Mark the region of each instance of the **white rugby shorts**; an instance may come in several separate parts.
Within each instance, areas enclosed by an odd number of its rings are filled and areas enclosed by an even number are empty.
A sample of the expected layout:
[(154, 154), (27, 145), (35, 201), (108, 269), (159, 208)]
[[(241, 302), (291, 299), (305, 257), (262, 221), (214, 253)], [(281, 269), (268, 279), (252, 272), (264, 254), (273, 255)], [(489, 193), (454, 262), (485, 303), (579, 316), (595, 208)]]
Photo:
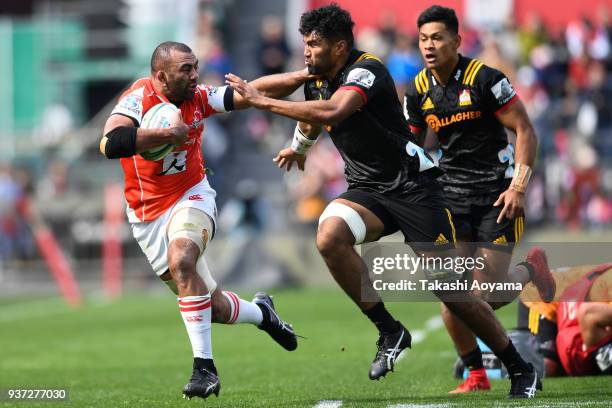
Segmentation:
[[(216, 193), (209, 184), (206, 178), (205, 178), (190, 189), (169, 209), (156, 219), (148, 222), (130, 223), (134, 237), (137, 241), (147, 258), (155, 273), (159, 276), (168, 271), (168, 244), (169, 244), (167, 232), (168, 223), (175, 212), (184, 208), (196, 208), (206, 213), (213, 221), (213, 228), (216, 228), (216, 214), (217, 214), (215, 201)], [(212, 240), (214, 231), (208, 232)]]

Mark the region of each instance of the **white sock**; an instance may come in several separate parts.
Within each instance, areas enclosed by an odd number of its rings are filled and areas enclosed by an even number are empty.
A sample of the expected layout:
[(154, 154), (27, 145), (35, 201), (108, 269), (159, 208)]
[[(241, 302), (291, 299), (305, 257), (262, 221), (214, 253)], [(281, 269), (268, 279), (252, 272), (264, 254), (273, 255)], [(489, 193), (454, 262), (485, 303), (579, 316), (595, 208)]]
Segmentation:
[(222, 291), (222, 294), (228, 299), (230, 306), (230, 318), (227, 323), (228, 324), (250, 323), (257, 325), (261, 324), (263, 317), (261, 310), (256, 304), (239, 298), (235, 293), (228, 291)]
[(209, 294), (198, 296), (187, 296), (182, 298), (178, 298), (179, 309), (183, 318), (193, 350), (193, 356), (205, 359), (212, 359), (211, 320), (211, 298)]

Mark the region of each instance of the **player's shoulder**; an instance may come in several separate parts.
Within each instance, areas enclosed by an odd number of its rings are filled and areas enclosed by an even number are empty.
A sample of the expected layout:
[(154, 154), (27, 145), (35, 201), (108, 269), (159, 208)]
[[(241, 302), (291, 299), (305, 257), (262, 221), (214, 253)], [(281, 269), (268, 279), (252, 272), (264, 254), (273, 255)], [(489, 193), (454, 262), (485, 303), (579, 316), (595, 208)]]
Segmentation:
[(121, 114), (132, 118), (139, 124), (142, 116), (151, 106), (155, 104), (151, 99), (150, 95), (152, 94), (151, 90), (153, 90), (150, 78), (140, 78), (132, 83), (121, 95), (115, 107), (112, 112), (112, 114)]
[(353, 62), (349, 66), (347, 70), (348, 76), (355, 72), (362, 72), (367, 71), (372, 73), (377, 77), (381, 77), (389, 73), (382, 59), (374, 54), (368, 52), (358, 51), (355, 50), (354, 53), (355, 53)]
[(356, 85), (364, 87), (369, 89), (373, 84), (378, 83), (389, 75), (389, 74), (384, 64), (380, 58), (373, 54), (357, 50), (352, 50), (349, 61), (343, 75), (342, 82), (343, 84)]
[(132, 87), (137, 87), (150, 86), (152, 85), (152, 81), (151, 77), (142, 77), (140, 78), (139, 78), (133, 82)]
[(428, 73), (427, 68), (424, 68), (416, 74), (412, 80), (407, 82), (406, 95), (409, 96), (418, 96), (419, 94), (423, 94), (427, 92), (429, 88)]
[(136, 93), (144, 96), (145, 89), (152, 88), (152, 82), (150, 77), (143, 77), (136, 80), (126, 89), (125, 94), (129, 94)]
[(467, 58), (467, 62), (463, 78), (463, 84), (470, 86), (477, 87), (491, 84), (492, 81), (499, 80), (506, 77), (504, 73), (497, 69), (485, 64), (480, 60), (476, 58), (473, 59)]
[(140, 78), (135, 81), (131, 83), (128, 87), (124, 89), (123, 94), (122, 92), (121, 97), (134, 96), (138, 96), (141, 98), (144, 96), (145, 90), (148, 84), (147, 80), (150, 78)]
[(385, 68), (383, 60), (379, 57), (374, 54), (368, 52), (360, 51), (355, 50), (355, 60), (352, 62), (351, 67), (370, 67)]

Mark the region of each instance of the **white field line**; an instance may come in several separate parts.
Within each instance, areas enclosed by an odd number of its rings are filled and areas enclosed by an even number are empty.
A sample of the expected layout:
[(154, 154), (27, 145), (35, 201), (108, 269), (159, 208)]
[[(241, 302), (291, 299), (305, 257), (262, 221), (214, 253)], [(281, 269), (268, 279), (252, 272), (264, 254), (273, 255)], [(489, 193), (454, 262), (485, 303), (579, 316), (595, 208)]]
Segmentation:
[[(426, 321), (423, 329), (414, 330), (410, 332), (412, 336), (412, 345), (420, 343), (426, 339), (429, 333), (439, 329), (444, 325), (440, 315), (436, 315)], [(452, 405), (446, 404), (428, 404), (424, 405), (412, 404), (400, 404), (396, 405), (389, 405), (389, 407), (398, 408), (448, 408)], [(342, 406), (343, 400), (321, 400), (312, 408), (337, 408)], [(396, 362), (398, 362), (405, 356), (405, 350), (397, 358)]]
[[(575, 402), (569, 401), (547, 402), (540, 404), (529, 405), (530, 407), (537, 408), (570, 408), (593, 407), (607, 407), (611, 406), (611, 401), (592, 401), (579, 401)], [(445, 403), (423, 404), (406, 403), (404, 404), (392, 404), (387, 406), (387, 408), (447, 408), (460, 407), (461, 405), (457, 403)], [(493, 406), (497, 408), (506, 407), (509, 405), (502, 402), (496, 402)], [(538, 398), (536, 395), (535, 402), (537, 403)]]
[[(423, 329), (419, 329), (410, 331), (412, 338), (412, 345), (418, 344), (422, 342), (427, 338), (428, 334), (439, 329), (443, 327), (444, 325), (443, 321), (440, 315), (437, 315), (432, 317), (426, 321)], [(397, 362), (401, 361), (404, 357), (406, 353), (405, 349), (398, 357)]]
[(342, 406), (343, 402), (342, 400), (322, 400), (317, 403), (313, 408), (338, 408)]
[[(574, 402), (570, 401), (544, 402), (542, 404), (532, 405), (528, 405), (533, 408), (571, 408), (594, 407), (608, 407), (612, 406), (612, 401), (609, 400), (605, 401), (586, 400), (588, 401), (578, 401)], [(493, 407), (506, 407), (507, 405), (500, 403), (496, 403)], [(538, 395), (536, 394), (535, 400), (537, 401)]]

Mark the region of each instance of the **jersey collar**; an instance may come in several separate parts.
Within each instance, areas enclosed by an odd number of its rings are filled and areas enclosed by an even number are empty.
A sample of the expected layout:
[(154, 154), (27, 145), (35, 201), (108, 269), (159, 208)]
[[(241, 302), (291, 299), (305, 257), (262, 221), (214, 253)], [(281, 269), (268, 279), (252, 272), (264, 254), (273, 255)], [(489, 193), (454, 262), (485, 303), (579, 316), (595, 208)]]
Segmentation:
[(469, 62), (469, 59), (459, 54), (459, 59), (456, 67), (451, 76), (451, 80), (455, 80), (456, 82), (460, 82), (465, 72), (466, 67)]
[[(459, 59), (452, 73), (449, 78), (447, 85), (452, 81), (459, 82), (463, 75), (469, 59), (464, 57), (459, 53)], [(427, 77), (430, 81), (433, 87), (440, 85), (430, 69), (427, 69)]]

